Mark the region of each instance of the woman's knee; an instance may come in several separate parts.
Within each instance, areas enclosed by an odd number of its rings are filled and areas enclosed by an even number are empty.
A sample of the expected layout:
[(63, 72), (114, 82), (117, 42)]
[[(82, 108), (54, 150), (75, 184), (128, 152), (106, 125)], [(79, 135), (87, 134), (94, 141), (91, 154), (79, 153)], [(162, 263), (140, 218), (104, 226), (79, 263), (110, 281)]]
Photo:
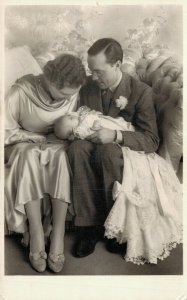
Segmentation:
[(23, 150), (20, 146), (19, 152), (19, 156), (25, 161), (31, 161), (33, 163), (35, 162), (37, 155), (36, 146), (32, 145), (33, 146), (29, 145), (28, 146), (24, 146)]
[(59, 149), (55, 154), (55, 156), (54, 154), (50, 160), (50, 163), (59, 165), (63, 165), (64, 168), (68, 163), (68, 157), (67, 152), (63, 149)]

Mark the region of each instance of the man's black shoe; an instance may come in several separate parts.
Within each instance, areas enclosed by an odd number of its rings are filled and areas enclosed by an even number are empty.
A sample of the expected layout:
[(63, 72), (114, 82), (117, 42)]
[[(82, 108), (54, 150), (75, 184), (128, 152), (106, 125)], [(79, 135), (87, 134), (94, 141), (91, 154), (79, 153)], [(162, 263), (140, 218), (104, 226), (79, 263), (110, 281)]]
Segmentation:
[(97, 235), (96, 235), (95, 231), (95, 227), (80, 227), (78, 231), (78, 240), (75, 246), (74, 251), (74, 256), (81, 258), (85, 257), (89, 255), (94, 252), (96, 244), (98, 241)]
[(106, 239), (106, 248), (109, 252), (114, 253), (121, 253), (125, 254), (126, 252), (127, 247), (127, 243), (119, 244), (115, 238), (111, 239)]
[(75, 256), (81, 258), (85, 257), (93, 253), (95, 249), (95, 246), (97, 242), (96, 240), (87, 239), (83, 239), (78, 241), (75, 248), (74, 253)]

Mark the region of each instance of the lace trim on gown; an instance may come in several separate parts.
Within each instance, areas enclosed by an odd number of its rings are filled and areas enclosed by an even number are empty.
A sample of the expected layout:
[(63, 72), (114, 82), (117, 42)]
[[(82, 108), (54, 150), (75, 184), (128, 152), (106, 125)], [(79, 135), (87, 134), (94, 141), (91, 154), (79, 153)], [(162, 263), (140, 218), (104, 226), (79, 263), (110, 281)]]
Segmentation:
[[(158, 259), (162, 260), (169, 256), (170, 252), (178, 244), (182, 243), (182, 195), (181, 186), (172, 168), (168, 166), (165, 160), (154, 154), (147, 155), (136, 152), (134, 153), (128, 149), (122, 149), (125, 153), (124, 158), (125, 171), (122, 184), (115, 182), (113, 189), (113, 194), (114, 204), (105, 222), (105, 236), (110, 239), (115, 238), (120, 244), (127, 242), (127, 251), (124, 257), (126, 261), (141, 265), (148, 263), (157, 264)], [(154, 177), (152, 170), (157, 172), (157, 177)]]
[[(171, 235), (169, 239), (171, 241), (167, 243), (163, 243), (161, 247), (161, 250), (155, 251), (157, 250), (152, 250), (146, 251), (144, 248), (144, 256), (138, 256), (124, 255), (124, 260), (125, 258), (126, 262), (131, 262), (138, 265), (143, 265), (146, 263), (157, 264), (157, 260), (163, 260), (169, 256), (172, 249), (176, 248), (177, 245), (183, 243), (182, 239), (183, 233), (182, 227), (180, 224), (178, 229), (179, 235), (177, 239), (175, 235)], [(105, 236), (109, 239), (117, 238), (115, 239), (121, 244), (126, 242), (130, 243), (132, 239), (136, 239), (136, 233), (132, 238), (128, 237), (128, 233), (123, 231), (117, 226), (115, 226), (107, 224), (107, 231), (105, 231)], [(136, 252), (135, 248), (132, 253)], [(127, 245), (127, 250), (128, 248), (128, 243)]]

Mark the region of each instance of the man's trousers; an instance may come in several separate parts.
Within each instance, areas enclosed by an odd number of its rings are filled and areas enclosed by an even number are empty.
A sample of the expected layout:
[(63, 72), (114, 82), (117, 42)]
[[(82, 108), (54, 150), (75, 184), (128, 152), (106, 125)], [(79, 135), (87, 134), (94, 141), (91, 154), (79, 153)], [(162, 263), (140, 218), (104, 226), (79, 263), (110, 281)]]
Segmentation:
[(123, 157), (121, 149), (119, 145), (112, 143), (110, 144), (98, 145), (88, 141), (77, 140), (71, 143), (67, 152), (73, 175), (72, 184), (72, 198), (75, 214), (75, 226), (90, 226), (103, 225), (104, 222), (113, 204), (112, 193), (113, 183), (118, 180), (121, 184), (123, 171)]

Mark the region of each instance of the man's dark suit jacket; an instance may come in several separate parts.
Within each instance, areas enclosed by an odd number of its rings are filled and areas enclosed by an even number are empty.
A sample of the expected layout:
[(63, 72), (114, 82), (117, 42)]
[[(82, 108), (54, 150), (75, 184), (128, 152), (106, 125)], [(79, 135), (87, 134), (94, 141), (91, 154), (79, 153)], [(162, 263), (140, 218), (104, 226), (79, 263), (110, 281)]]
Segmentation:
[[(137, 80), (125, 73), (123, 73), (121, 82), (120, 83), (114, 92), (110, 105), (108, 115), (115, 118), (118, 117), (123, 117), (127, 121), (132, 123), (135, 127), (135, 132), (125, 131), (122, 132), (123, 136), (123, 140), (122, 145), (128, 147), (133, 150), (137, 151), (154, 152), (157, 150), (159, 143), (158, 133), (156, 121), (156, 114), (153, 102), (152, 95), (152, 89), (145, 84)], [(91, 79), (89, 76), (85, 85), (81, 88), (80, 93), (80, 106), (86, 105), (92, 109), (103, 112), (101, 94), (101, 90), (96, 82)], [(124, 110), (120, 110), (120, 109), (116, 107), (115, 100), (121, 96), (128, 98), (128, 103)]]

